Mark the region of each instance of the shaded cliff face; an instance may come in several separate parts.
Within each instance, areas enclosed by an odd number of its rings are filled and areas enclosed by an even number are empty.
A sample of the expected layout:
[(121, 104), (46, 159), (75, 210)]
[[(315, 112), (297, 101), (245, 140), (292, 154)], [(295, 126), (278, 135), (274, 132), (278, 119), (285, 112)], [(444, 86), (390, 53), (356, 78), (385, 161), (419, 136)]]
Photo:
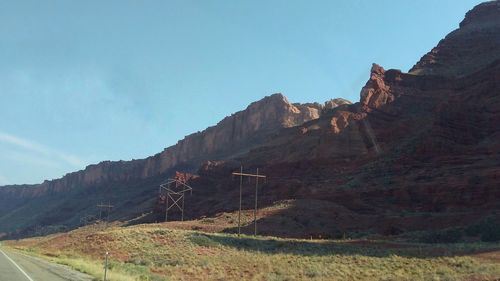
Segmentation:
[(175, 145), (154, 156), (144, 159), (129, 161), (107, 161), (88, 166), (85, 170), (70, 173), (59, 179), (49, 181), (36, 185), (10, 186), (0, 187), (0, 233), (16, 231), (17, 235), (32, 235), (35, 227), (39, 225), (65, 226), (76, 227), (84, 214), (96, 214), (96, 205), (105, 201), (110, 201), (114, 204), (117, 215), (115, 219), (126, 220), (151, 210), (157, 191), (158, 185), (177, 170), (184, 171), (195, 171), (205, 160), (223, 160), (241, 155), (269, 140), (282, 129), (292, 127), (317, 118), (322, 114), (340, 104), (346, 104), (350, 102), (341, 99), (333, 100), (321, 105), (317, 103), (305, 104), (291, 104), (282, 94), (274, 94), (250, 105), (244, 110), (236, 113), (224, 119), (215, 126), (186, 137)]
[[(500, 188), (500, 60), (495, 54), (500, 53), (500, 33), (498, 1), (479, 5), (468, 13), (460, 28), (449, 35), (439, 44), (434, 61), (425, 62), (426, 56), (409, 74), (396, 70), (384, 70), (381, 66), (373, 65), (369, 79), (360, 94), (360, 102), (352, 105), (339, 106), (315, 119), (293, 128), (285, 129), (271, 141), (251, 151), (243, 157), (246, 169), (253, 172), (257, 168), (268, 177), (259, 194), (262, 208), (282, 199), (320, 200), (345, 211), (335, 211), (324, 217), (315, 216), (314, 221), (346, 231), (370, 231), (386, 234), (395, 234), (407, 231), (431, 230), (471, 225), (490, 215), (498, 217)], [(217, 162), (204, 165), (199, 173), (201, 177), (195, 182), (201, 191), (188, 203), (193, 205), (191, 217), (235, 210), (236, 206), (229, 205), (240, 195), (227, 175), (239, 166), (233, 162), (223, 163)], [(268, 235), (283, 235), (287, 226), (281, 222), (292, 219), (291, 234), (298, 229), (310, 229), (310, 220), (300, 225), (301, 209), (292, 209), (264, 218), (261, 223), (272, 222), (280, 225), (279, 229), (270, 229)], [(250, 188), (244, 194), (245, 199), (252, 196)], [(322, 213), (323, 209), (316, 209), (312, 212)], [(342, 217), (348, 217), (347, 222), (342, 222)], [(306, 232), (297, 235), (308, 236)], [(246, 208), (253, 207), (247, 203)]]
[[(471, 75), (457, 79), (426, 75), (413, 75), (394, 70), (384, 70), (375, 64), (369, 81), (361, 93), (361, 102), (354, 105), (339, 107), (329, 114), (295, 128), (286, 129), (273, 143), (251, 151), (244, 157), (245, 169), (252, 172), (259, 167), (259, 172), (268, 176), (259, 193), (259, 206), (263, 208), (285, 199), (318, 200), (307, 215), (304, 208), (298, 206), (272, 214), (258, 222), (267, 225), (267, 229), (260, 228), (261, 234), (278, 235), (291, 235), (305, 238), (317, 224), (325, 226), (320, 234), (324, 237), (337, 233), (356, 231), (371, 232), (391, 235), (406, 232), (462, 227), (474, 224), (491, 215), (495, 216), (500, 208), (498, 200), (500, 196), (500, 94), (500, 60)], [(237, 210), (238, 190), (228, 175), (239, 167), (237, 162), (217, 163), (206, 164), (198, 173), (202, 176), (192, 183), (199, 190), (189, 201), (190, 206), (189, 217), (209, 216)], [(244, 198), (251, 198), (253, 188), (244, 188)], [(247, 199), (243, 209), (252, 208)], [(314, 217), (309, 220), (303, 220), (308, 214)]]
[(291, 104), (283, 94), (274, 94), (251, 104), (244, 110), (225, 118), (216, 125), (203, 131), (192, 134), (157, 155), (144, 159), (128, 161), (107, 161), (88, 166), (85, 170), (67, 174), (63, 178), (44, 182), (38, 185), (1, 187), (0, 192), (4, 198), (41, 196), (49, 193), (60, 192), (75, 188), (106, 185), (108, 183), (121, 182), (126, 183), (131, 181), (150, 178), (173, 172), (175, 168), (188, 171), (195, 171), (203, 161), (227, 159), (244, 153), (268, 140), (270, 135), (281, 129), (297, 126), (305, 122), (319, 118), (323, 111), (332, 109), (341, 104), (347, 104), (351, 102), (341, 99), (332, 100), (322, 105), (317, 103), (305, 104)]
[[(374, 63), (368, 81), (360, 93), (360, 101), (354, 104), (338, 99), (321, 104), (292, 104), (279, 94), (270, 96), (223, 120), (215, 126), (186, 137), (177, 144), (152, 157), (142, 160), (101, 163), (35, 187), (3, 188), (0, 195), (0, 229), (26, 228), (35, 222), (4, 226), (18, 218), (31, 216), (33, 212), (28, 206), (38, 205), (36, 222), (50, 223), (57, 222), (74, 224), (84, 207), (97, 203), (99, 199), (115, 193), (114, 202), (118, 202), (115, 219), (122, 219), (132, 207), (140, 212), (152, 210), (145, 202), (155, 199), (157, 186), (168, 172), (177, 169), (185, 171), (193, 170), (206, 160), (220, 160), (207, 162), (199, 170), (200, 177), (195, 179), (196, 192), (188, 201), (190, 208), (186, 215), (192, 218), (235, 210), (239, 194), (229, 175), (243, 162), (247, 170), (259, 167), (269, 177), (260, 194), (262, 207), (284, 199), (309, 199), (326, 201), (349, 211), (349, 219), (343, 227), (347, 230), (370, 230), (382, 232), (393, 229), (408, 231), (464, 225), (500, 208), (498, 204), (500, 177), (500, 61), (500, 33), (498, 0), (479, 5), (468, 13), (459, 28), (445, 38), (407, 74), (397, 70), (386, 70)], [(359, 225), (354, 217), (370, 215), (369, 224)], [(2, 200), (12, 209), (2, 217)], [(411, 219), (400, 216), (402, 211), (413, 213)], [(322, 223), (334, 224), (335, 220), (327, 216)], [(36, 194), (44, 199), (21, 200)], [(429, 212), (440, 213), (430, 223)], [(98, 186), (90, 192), (79, 187)], [(74, 217), (50, 216), (65, 209), (62, 215)], [(50, 202), (52, 210), (45, 210), (44, 202)]]
[(441, 40), (438, 45), (425, 55), (421, 59), (409, 72), (413, 74), (427, 74), (450, 76), (464, 76), (479, 70), (495, 60), (500, 58), (500, 0), (480, 4), (466, 14), (465, 18), (460, 24), (460, 28), (447, 35), (445, 39)]
[(360, 158), (377, 156), (404, 142), (406, 138), (412, 138), (424, 130), (429, 129), (435, 117), (432, 112), (438, 109), (440, 104), (456, 93), (458, 87), (463, 87), (459, 80), (455, 81), (442, 76), (420, 76), (404, 73), (398, 70), (386, 70), (375, 63), (371, 70), (370, 78), (360, 92), (360, 102), (353, 104), (347, 104), (339, 106), (315, 119), (296, 127), (284, 130), (272, 140), (249, 152), (245, 157), (245, 161), (257, 165), (261, 163), (269, 164), (326, 158), (333, 159)]

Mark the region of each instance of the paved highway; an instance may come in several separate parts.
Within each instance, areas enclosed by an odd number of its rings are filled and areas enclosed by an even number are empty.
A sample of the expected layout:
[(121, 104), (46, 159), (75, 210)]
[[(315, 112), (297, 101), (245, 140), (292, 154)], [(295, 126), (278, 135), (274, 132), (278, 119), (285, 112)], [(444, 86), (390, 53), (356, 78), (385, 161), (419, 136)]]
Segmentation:
[(29, 256), (12, 251), (7, 250), (4, 248), (0, 248), (0, 281), (91, 281), (93, 278), (89, 276), (73, 270), (65, 266), (51, 263), (41, 259)]

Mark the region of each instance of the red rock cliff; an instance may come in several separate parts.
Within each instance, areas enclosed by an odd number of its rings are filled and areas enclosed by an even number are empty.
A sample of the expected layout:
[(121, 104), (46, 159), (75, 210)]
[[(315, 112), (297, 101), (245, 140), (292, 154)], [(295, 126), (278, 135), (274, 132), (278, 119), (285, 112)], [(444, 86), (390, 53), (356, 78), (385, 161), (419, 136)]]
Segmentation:
[(300, 125), (305, 122), (316, 119), (325, 111), (350, 102), (342, 99), (331, 100), (322, 105), (317, 103), (303, 104), (291, 104), (283, 94), (274, 94), (251, 104), (244, 110), (227, 117), (214, 126), (188, 136), (181, 140), (177, 144), (167, 148), (162, 152), (145, 159), (126, 161), (105, 161), (98, 164), (90, 165), (84, 170), (68, 174), (60, 179), (45, 182), (41, 184), (21, 187), (5, 187), (0, 190), (3, 194), (27, 196), (36, 196), (52, 191), (58, 192), (73, 188), (91, 186), (120, 181), (125, 182), (138, 179), (142, 179), (160, 175), (176, 167), (180, 167), (184, 170), (195, 170), (203, 161), (224, 159), (241, 154), (258, 145), (277, 130)]
[(413, 74), (426, 75), (430, 74), (448, 76), (464, 76), (480, 70), (495, 60), (500, 59), (500, 1), (491, 1), (478, 5), (466, 14), (465, 18), (460, 24), (460, 28), (447, 35), (438, 45), (425, 55), (421, 59), (409, 72)]

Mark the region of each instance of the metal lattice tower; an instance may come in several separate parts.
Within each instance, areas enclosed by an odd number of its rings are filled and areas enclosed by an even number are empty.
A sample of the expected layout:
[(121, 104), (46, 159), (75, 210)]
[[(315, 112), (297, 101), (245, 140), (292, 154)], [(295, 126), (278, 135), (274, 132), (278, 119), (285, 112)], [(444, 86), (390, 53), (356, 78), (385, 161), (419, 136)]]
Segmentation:
[(176, 179), (171, 179), (169, 178), (166, 183), (160, 184), (160, 196), (164, 195), (165, 199), (166, 208), (165, 213), (165, 222), (169, 221), (168, 220), (168, 214), (169, 210), (175, 207), (181, 211), (181, 222), (184, 218), (184, 211), (185, 193), (189, 191), (192, 196), (192, 188), (183, 181)]

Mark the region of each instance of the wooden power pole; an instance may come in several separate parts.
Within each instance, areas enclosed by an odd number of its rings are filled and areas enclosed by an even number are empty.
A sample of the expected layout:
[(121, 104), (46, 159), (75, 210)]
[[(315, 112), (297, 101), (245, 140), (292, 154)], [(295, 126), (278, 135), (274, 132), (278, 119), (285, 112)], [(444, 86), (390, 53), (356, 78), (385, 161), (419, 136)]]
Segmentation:
[(257, 235), (257, 210), (258, 196), (258, 192), (259, 178), (264, 178), (265, 180), (266, 176), (265, 175), (261, 175), (260, 176), (259, 171), (258, 167), (257, 170), (256, 174), (253, 174), (243, 173), (243, 168), (241, 165), (240, 170), (240, 172), (233, 172), (232, 175), (236, 176), (240, 176), (240, 188), (239, 192), (240, 198), (239, 203), (238, 224), (238, 237), (241, 233), (241, 221), (242, 199), (242, 193), (243, 177), (247, 177), (254, 178), (256, 179), (255, 194), (254, 217), (254, 235)]
[(115, 206), (111, 205), (108, 201), (108, 204), (102, 204), (102, 203), (97, 205), (97, 206), (100, 210), (99, 217), (101, 220), (101, 211), (102, 209), (106, 209), (106, 217), (105, 226), (107, 227), (109, 220), (109, 216), (111, 209)]

